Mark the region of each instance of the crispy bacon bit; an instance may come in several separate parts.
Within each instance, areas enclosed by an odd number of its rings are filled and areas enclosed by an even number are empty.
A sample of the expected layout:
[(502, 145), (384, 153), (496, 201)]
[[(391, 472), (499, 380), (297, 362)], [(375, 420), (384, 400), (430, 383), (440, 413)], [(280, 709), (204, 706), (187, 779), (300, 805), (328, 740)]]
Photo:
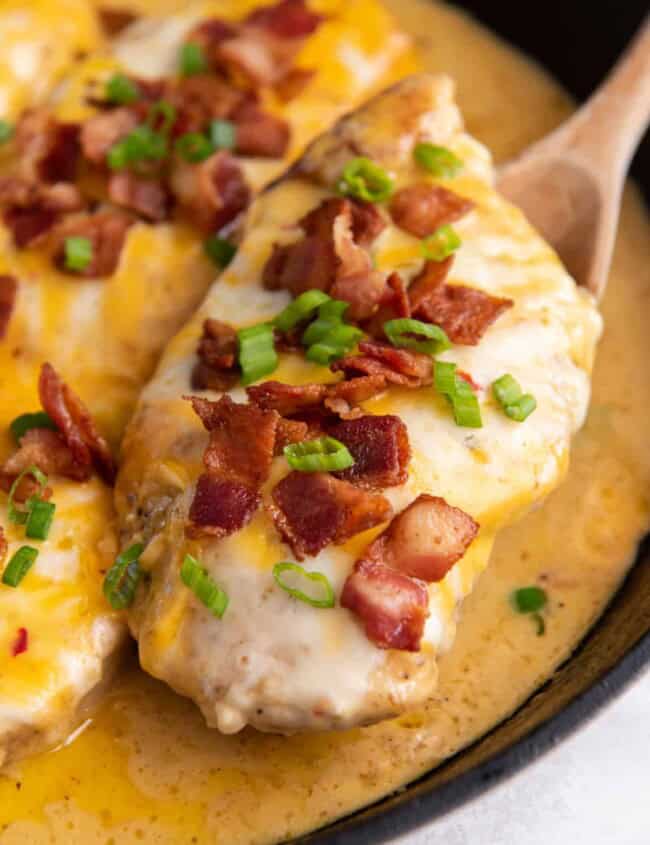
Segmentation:
[(173, 129), (175, 135), (191, 132), (203, 132), (210, 120), (230, 118), (236, 109), (252, 97), (249, 93), (238, 90), (222, 78), (211, 74), (199, 74), (182, 78), (169, 85), (165, 96), (177, 111), (177, 117)]
[(346, 580), (340, 599), (341, 606), (350, 610), (358, 617), (364, 626), (367, 638), (380, 648), (419, 651), (428, 609), (428, 594), (425, 584), (379, 563), (366, 560), (356, 562), (353, 572)]
[[(76, 462), (71, 451), (60, 434), (50, 429), (35, 428), (26, 432), (21, 439), (18, 450), (6, 461), (0, 472), (0, 488), (8, 491), (16, 477), (30, 466), (37, 466), (46, 476), (59, 475), (79, 481), (87, 480), (90, 474), (87, 467)], [(17, 501), (24, 501), (37, 491), (39, 484), (31, 477), (24, 478), (15, 494)]]
[(383, 376), (387, 383), (414, 388), (431, 384), (433, 373), (433, 364), (430, 356), (410, 350), (396, 348), (386, 344), (372, 341), (361, 341), (359, 345), (360, 355), (345, 357), (331, 364), (330, 369), (344, 372), (347, 378), (363, 375), (372, 375)]
[(306, 88), (310, 83), (316, 74), (316, 70), (305, 68), (292, 68), (275, 86), (275, 93), (282, 102), (287, 103), (299, 96)]
[(478, 533), (479, 525), (472, 517), (460, 509), (449, 505), (443, 498), (422, 494), (405, 509), (394, 518), (386, 530), (370, 544), (364, 555), (364, 560), (381, 563), (393, 569), (428, 582), (440, 581), (454, 564), (462, 557)]
[(305, 38), (313, 33), (322, 20), (321, 16), (312, 13), (305, 5), (304, 0), (282, 0), (274, 5), (263, 7), (252, 12), (239, 28), (230, 34), (222, 30), (209, 39), (209, 57), (214, 70), (231, 72), (238, 81), (242, 77), (254, 86), (274, 85), (284, 80), (291, 71), (293, 62)]
[(312, 410), (320, 405), (326, 397), (327, 391), (326, 385), (320, 384), (291, 385), (273, 381), (268, 381), (257, 385), (249, 386), (246, 391), (251, 402), (263, 409), (277, 411), (282, 417), (288, 417), (306, 411)]
[(353, 378), (327, 386), (327, 395), (324, 401), (325, 407), (343, 419), (354, 419), (364, 414), (357, 405), (383, 392), (387, 386), (386, 378), (381, 373)]
[(276, 410), (284, 417), (298, 416), (305, 419), (310, 415), (314, 415), (318, 418), (328, 414), (335, 414), (342, 418), (355, 418), (361, 415), (361, 411), (355, 408), (358, 404), (382, 392), (386, 387), (386, 378), (381, 374), (374, 374), (332, 384), (305, 384), (295, 386), (273, 381), (266, 382), (246, 388), (250, 401), (262, 408)]
[(251, 488), (258, 488), (268, 477), (273, 457), (279, 415), (274, 411), (264, 410), (252, 404), (237, 404), (228, 396), (223, 396), (216, 402), (196, 397), (190, 397), (193, 408), (210, 434), (210, 440), (204, 455), (204, 465), (209, 472), (223, 478), (239, 482)]
[(399, 417), (390, 415), (365, 415), (356, 419), (339, 422), (330, 429), (329, 434), (347, 446), (355, 461), (353, 466), (336, 474), (337, 477), (366, 488), (379, 489), (403, 484), (408, 478), (407, 466), (410, 459), (410, 447), (407, 429)]
[(304, 0), (281, 0), (273, 5), (259, 8), (250, 13), (245, 23), (257, 27), (265, 29), (277, 37), (289, 39), (302, 38), (312, 34), (323, 20), (322, 16), (312, 12), (308, 9)]
[(230, 325), (214, 319), (206, 319), (203, 324), (203, 332), (197, 348), (197, 353), (199, 360), (192, 371), (191, 384), (194, 389), (210, 389), (220, 391), (228, 390), (235, 384), (239, 377), (239, 372), (236, 366), (237, 336), (235, 329)]
[(4, 338), (7, 333), (11, 317), (14, 309), (17, 296), (18, 287), (18, 283), (14, 276), (7, 275), (0, 275), (0, 340)]
[(161, 221), (167, 218), (170, 208), (170, 197), (164, 185), (159, 180), (140, 177), (128, 170), (113, 172), (109, 178), (108, 187), (109, 198), (117, 205), (135, 212), (147, 220), (157, 222)]
[(300, 220), (299, 224), (305, 233), (305, 237), (294, 244), (281, 246), (275, 245), (263, 273), (263, 284), (270, 289), (286, 288), (295, 296), (314, 287), (350, 303), (349, 315), (352, 320), (366, 319), (375, 311), (386, 290), (384, 275), (373, 269), (370, 255), (355, 240), (355, 231), (364, 243), (368, 243), (385, 225), (381, 216), (367, 209), (363, 211), (348, 199), (332, 197), (324, 201)]
[(197, 539), (204, 536), (220, 538), (237, 531), (244, 527), (250, 520), (260, 504), (260, 496), (255, 490), (235, 481), (224, 479), (207, 471), (199, 477), (189, 513), (190, 522), (186, 527), (187, 536)]
[(186, 165), (183, 170), (185, 184), (181, 187), (178, 180), (172, 180), (172, 189), (196, 226), (206, 233), (212, 233), (219, 230), (232, 221), (248, 206), (250, 199), (250, 191), (238, 162), (227, 151), (219, 151), (203, 162), (196, 165)]
[(247, 156), (279, 158), (285, 155), (290, 140), (290, 127), (286, 121), (263, 110), (257, 103), (250, 101), (245, 103), (233, 114), (232, 119), (236, 126), (236, 150), (239, 154)]
[(453, 343), (468, 345), (477, 345), (487, 328), (505, 311), (514, 305), (513, 300), (506, 298), (498, 298), (477, 289), (459, 285), (444, 284), (435, 289), (419, 306), (418, 313), (428, 321), (442, 327)]
[(105, 211), (91, 215), (67, 218), (52, 232), (54, 261), (61, 271), (69, 272), (65, 266), (65, 242), (68, 237), (79, 236), (89, 239), (92, 246), (92, 259), (83, 271), (74, 271), (74, 275), (92, 278), (112, 275), (117, 267), (128, 230), (135, 221), (134, 218), (120, 211)]
[(81, 400), (61, 379), (50, 363), (42, 364), (38, 387), (40, 400), (43, 408), (53, 420), (71, 453), (75, 463), (86, 470), (86, 477), (90, 476), (91, 469), (94, 465), (101, 477), (109, 484), (114, 482), (116, 468), (108, 445), (104, 438), (100, 435), (90, 414)]
[(304, 421), (279, 418), (276, 434), (275, 453), (277, 455), (281, 454), (285, 446), (294, 443), (300, 442), (309, 438), (309, 425)]
[(124, 107), (112, 109), (96, 115), (85, 121), (81, 129), (80, 137), (82, 153), (87, 160), (94, 164), (101, 165), (105, 163), (107, 154), (114, 145), (128, 135), (139, 123), (138, 114), (132, 109)]
[(390, 212), (394, 221), (398, 226), (416, 237), (423, 238), (431, 234), (442, 225), (457, 221), (474, 208), (474, 202), (439, 186), (421, 183), (409, 186), (396, 192), (390, 204)]
[(386, 227), (387, 223), (382, 213), (378, 207), (371, 203), (365, 203), (349, 200), (352, 218), (352, 233), (354, 241), (360, 246), (370, 246)]
[(21, 175), (30, 181), (51, 183), (73, 181), (76, 175), (77, 162), (79, 150), (79, 128), (77, 124), (60, 122), (45, 110), (40, 108), (26, 111), (17, 124), (15, 138), (16, 147), (20, 155)]
[(217, 18), (210, 18), (200, 22), (188, 35), (186, 41), (197, 44), (209, 56), (224, 41), (236, 35), (236, 27), (232, 24)]
[(16, 657), (28, 650), (28, 631), (25, 627), (20, 627), (17, 632), (17, 634), (12, 646), (11, 651), (13, 657)]
[(0, 181), (0, 205), (5, 207), (3, 218), (5, 224), (11, 231), (15, 245), (20, 248), (34, 243), (46, 233), (65, 214), (82, 209), (85, 205), (82, 195), (76, 186), (65, 182), (53, 184), (36, 183), (17, 177), (8, 177)]
[(369, 318), (376, 310), (385, 293), (386, 287), (386, 280), (381, 272), (370, 269), (371, 265), (367, 269), (361, 272), (343, 276), (336, 281), (329, 291), (332, 298), (345, 301), (351, 304), (346, 314), (352, 321), (359, 321)]
[(452, 255), (440, 262), (432, 261), (426, 261), (421, 271), (414, 279), (408, 289), (408, 296), (412, 313), (417, 313), (421, 305), (436, 291), (442, 286), (449, 273), (455, 257)]
[(0, 563), (3, 563), (7, 553), (8, 549), (8, 543), (5, 536), (3, 527), (0, 525)]
[(306, 555), (316, 555), (329, 543), (341, 544), (352, 536), (389, 519), (392, 513), (391, 505), (383, 496), (360, 490), (348, 482), (340, 480), (326, 473), (315, 473), (311, 474), (292, 472), (276, 485), (272, 495), (274, 504), (270, 509), (276, 527), (299, 561)]
[(371, 319), (364, 324), (364, 330), (371, 336), (376, 338), (385, 339), (384, 325), (387, 321), (398, 318), (411, 317), (411, 312), (407, 289), (404, 281), (398, 272), (393, 272), (386, 281), (386, 287), (378, 309)]
[(112, 37), (118, 34), (136, 20), (137, 16), (132, 12), (124, 8), (114, 8), (100, 7), (98, 11), (101, 25), (103, 30), (107, 36)]

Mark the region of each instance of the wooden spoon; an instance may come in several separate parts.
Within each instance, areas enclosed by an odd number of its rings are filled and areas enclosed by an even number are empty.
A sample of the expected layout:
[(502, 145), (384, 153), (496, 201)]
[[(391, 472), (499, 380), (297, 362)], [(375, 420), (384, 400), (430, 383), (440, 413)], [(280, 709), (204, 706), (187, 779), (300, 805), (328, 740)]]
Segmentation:
[(623, 186), (630, 161), (650, 118), (650, 19), (647, 19), (631, 45), (602, 85), (570, 119), (545, 138), (529, 147), (519, 158), (505, 164), (499, 171), (498, 188), (503, 194), (522, 209), (533, 224), (553, 247), (578, 283), (588, 288), (596, 298), (601, 298), (606, 285), (614, 244)]

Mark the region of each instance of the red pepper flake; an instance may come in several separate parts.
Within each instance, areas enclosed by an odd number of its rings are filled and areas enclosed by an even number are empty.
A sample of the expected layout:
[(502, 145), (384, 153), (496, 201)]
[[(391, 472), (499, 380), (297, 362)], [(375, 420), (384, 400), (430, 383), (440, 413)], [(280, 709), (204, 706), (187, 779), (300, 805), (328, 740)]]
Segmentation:
[(26, 628), (22, 627), (18, 629), (16, 638), (11, 648), (12, 656), (16, 657), (28, 650), (28, 632)]

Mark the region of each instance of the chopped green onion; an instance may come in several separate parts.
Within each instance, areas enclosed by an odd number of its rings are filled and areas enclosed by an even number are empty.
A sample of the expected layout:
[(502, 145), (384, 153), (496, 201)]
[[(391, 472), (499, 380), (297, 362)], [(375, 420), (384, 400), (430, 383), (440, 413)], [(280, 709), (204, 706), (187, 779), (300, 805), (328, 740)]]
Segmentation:
[(515, 610), (519, 613), (523, 614), (536, 613), (543, 609), (547, 603), (547, 594), (542, 588), (535, 586), (527, 586), (529, 587), (520, 588), (514, 591), (511, 595), (511, 602)]
[[(451, 347), (449, 339), (443, 329), (436, 325), (409, 318), (401, 318), (387, 321), (383, 327), (385, 334), (394, 346), (414, 349), (427, 354), (435, 355)], [(427, 340), (419, 340), (412, 335), (419, 335)]]
[(188, 554), (184, 558), (181, 569), (181, 580), (210, 611), (215, 617), (222, 618), (228, 606), (229, 600), (224, 590), (214, 581), (210, 575), (195, 558)]
[[(151, 130), (161, 135), (166, 136), (172, 128), (177, 116), (176, 108), (169, 102), (165, 100), (159, 100), (150, 107), (147, 116), (146, 126)], [(160, 125), (156, 125), (160, 121)]]
[(532, 394), (524, 394), (518, 401), (507, 406), (504, 409), (505, 414), (514, 421), (521, 422), (525, 421), (530, 414), (536, 409), (537, 405), (536, 400)]
[(349, 468), (356, 462), (345, 445), (332, 437), (324, 436), (316, 439), (286, 445), (284, 449), (284, 454), (291, 468), (298, 471), (307, 473), (318, 472), (332, 472), (339, 471)]
[(179, 69), (182, 76), (189, 76), (203, 73), (208, 70), (208, 63), (203, 50), (200, 45), (193, 43), (187, 43), (181, 47), (179, 59)]
[(456, 364), (449, 362), (436, 361), (434, 367), (434, 385), (437, 391), (446, 397), (452, 407), (455, 423), (462, 427), (482, 428), (482, 419), (478, 400), (470, 384), (456, 373)]
[(286, 332), (293, 328), (300, 323), (312, 317), (317, 309), (330, 301), (330, 297), (322, 291), (317, 289), (312, 289), (303, 293), (296, 298), (277, 315), (273, 321), (276, 328), (282, 332)]
[(56, 430), (58, 427), (46, 412), (41, 411), (39, 412), (25, 413), (14, 419), (10, 424), (9, 428), (14, 439), (18, 444), (27, 431), (37, 428), (46, 428)]
[(14, 497), (23, 479), (29, 475), (33, 476), (39, 485), (39, 491), (35, 496), (31, 497), (29, 501), (41, 499), (48, 482), (47, 476), (35, 465), (31, 465), (21, 472), (14, 481), (11, 486), (8, 499), (8, 517), (10, 522), (16, 524), (25, 524), (29, 518), (30, 510), (28, 501), (26, 509), (19, 508), (14, 501)]
[(506, 406), (518, 401), (521, 397), (523, 392), (518, 382), (509, 374), (505, 374), (493, 382), (492, 387), (493, 394), (497, 400), (502, 406)]
[(532, 394), (524, 394), (520, 385), (512, 375), (506, 374), (493, 382), (492, 388), (493, 394), (507, 416), (517, 422), (522, 422), (537, 408), (537, 402)]
[(107, 155), (107, 162), (110, 169), (119, 170), (146, 161), (160, 161), (168, 154), (168, 146), (166, 137), (147, 126), (139, 126), (123, 139), (111, 147)]
[(342, 300), (329, 299), (319, 307), (319, 317), (325, 319), (338, 320), (342, 321), (345, 314), (349, 307), (349, 303)]
[(445, 147), (425, 142), (416, 144), (414, 151), (414, 158), (417, 163), (433, 175), (440, 178), (452, 178), (463, 168), (463, 162), (452, 151)]
[(450, 362), (436, 361), (434, 367), (434, 385), (437, 391), (442, 394), (447, 396), (453, 394), (456, 389), (456, 364)]
[(454, 228), (449, 223), (439, 227), (439, 228), (421, 242), (423, 255), (428, 260), (439, 262), (443, 261), (459, 248), (461, 244), (461, 240)]
[(309, 346), (313, 344), (321, 343), (341, 349), (343, 353), (352, 348), (357, 341), (363, 336), (363, 332), (356, 327), (337, 320), (327, 320), (319, 317), (308, 328), (303, 336), (303, 343)]
[(536, 613), (532, 615), (532, 617), (536, 624), (536, 632), (537, 636), (541, 636), (545, 634), (546, 626), (545, 621), (543, 617), (540, 613)]
[(14, 131), (13, 125), (8, 122), (4, 120), (0, 120), (0, 144), (4, 143), (10, 140), (13, 135)]
[(22, 546), (12, 556), (3, 573), (2, 579), (2, 583), (8, 586), (15, 588), (19, 585), (33, 565), (38, 555), (38, 550), (30, 546)]
[(64, 265), (66, 269), (77, 272), (83, 271), (91, 264), (93, 257), (93, 243), (89, 238), (78, 236), (72, 236), (66, 238), (64, 242)]
[(212, 235), (204, 243), (204, 249), (206, 253), (219, 268), (223, 269), (230, 263), (237, 251), (237, 247), (229, 241), (217, 235)]
[(224, 120), (214, 120), (210, 123), (209, 134), (212, 144), (215, 149), (231, 149), (235, 146), (236, 140), (236, 127), (232, 122)]
[(278, 367), (278, 358), (274, 345), (274, 336), (272, 324), (262, 324), (239, 330), (237, 334), (238, 342), (238, 358), (242, 373), (242, 385), (248, 385), (267, 375), (271, 374)]
[[(277, 584), (292, 597), (318, 608), (329, 608), (334, 607), (335, 601), (334, 591), (327, 577), (322, 572), (308, 572), (300, 565), (289, 562), (279, 562), (273, 568), (273, 576)], [(314, 598), (296, 587), (292, 587), (284, 581), (282, 577), (285, 572), (295, 573), (301, 577), (322, 586), (324, 593), (323, 598)]]
[(140, 96), (138, 86), (131, 80), (122, 74), (115, 74), (107, 81), (105, 92), (106, 100), (113, 103), (124, 105), (135, 102)]
[(339, 193), (347, 196), (351, 196), (369, 203), (381, 202), (387, 200), (393, 192), (394, 186), (393, 180), (384, 169), (371, 160), (365, 157), (357, 157), (348, 162), (343, 171), (337, 186)]
[(56, 508), (56, 504), (31, 497), (27, 503), (29, 509), (29, 513), (25, 530), (26, 537), (31, 539), (44, 540), (48, 537)]
[(112, 607), (116, 610), (122, 610), (130, 607), (133, 602), (138, 584), (142, 574), (139, 562), (139, 558), (144, 548), (143, 544), (136, 543), (116, 557), (115, 562), (105, 576), (103, 587), (104, 596)]
[(200, 133), (186, 133), (179, 138), (176, 142), (175, 147), (177, 151), (186, 161), (194, 163), (203, 161), (211, 156), (214, 151), (214, 148), (210, 140), (204, 135)]
[(457, 375), (456, 388), (456, 392), (451, 401), (456, 424), (462, 427), (478, 428), (482, 427), (482, 420), (478, 400), (471, 386), (463, 379)]
[(307, 347), (306, 358), (319, 364), (326, 365), (339, 358), (343, 357), (363, 336), (363, 332), (356, 327), (343, 322), (342, 317), (348, 307), (348, 303), (341, 301), (329, 299), (319, 306), (318, 312), (319, 316), (307, 328), (302, 337), (302, 343)]

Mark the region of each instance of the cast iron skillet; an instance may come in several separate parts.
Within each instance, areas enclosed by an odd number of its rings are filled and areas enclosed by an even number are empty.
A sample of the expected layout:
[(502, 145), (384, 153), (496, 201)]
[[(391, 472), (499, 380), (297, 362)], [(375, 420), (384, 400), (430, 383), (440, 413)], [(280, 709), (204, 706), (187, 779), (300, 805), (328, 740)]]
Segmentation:
[[(298, 840), (301, 843), (375, 845), (424, 825), (518, 771), (586, 721), (650, 663), (650, 535), (639, 549), (638, 560), (610, 605), (570, 659), (517, 712), (478, 741), (405, 789), (339, 822)], [(490, 27), (537, 58), (554, 73), (578, 99), (584, 99), (601, 80), (643, 18), (647, 8), (645, 0), (610, 0), (587, 4), (579, 0), (547, 0), (543, 3), (495, 3), (491, 0), (460, 3)], [(650, 140), (647, 136), (632, 169), (650, 204)]]

